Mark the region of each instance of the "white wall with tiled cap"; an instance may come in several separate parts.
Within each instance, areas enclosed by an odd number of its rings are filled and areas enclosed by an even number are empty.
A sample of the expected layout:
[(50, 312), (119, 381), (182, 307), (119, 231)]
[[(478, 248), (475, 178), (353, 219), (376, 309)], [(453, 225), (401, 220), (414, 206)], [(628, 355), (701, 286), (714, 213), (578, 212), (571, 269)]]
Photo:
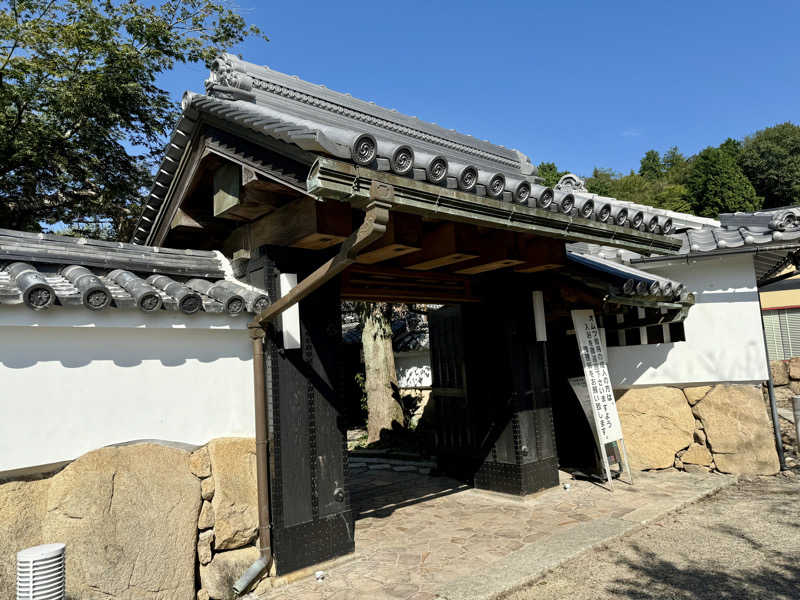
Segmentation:
[(198, 314), (190, 316), (164, 311), (163, 315), (144, 315), (138, 311), (113, 310), (95, 313), (82, 309), (61, 308), (37, 313), (23, 306), (7, 306), (0, 309), (0, 478), (31, 468), (69, 461), (99, 447), (144, 439), (199, 445), (219, 436), (254, 436), (252, 348), (246, 329), (247, 317), (231, 318), (225, 315)]
[(686, 258), (662, 266), (654, 264), (645, 267), (653, 273), (682, 282), (695, 294), (695, 305), (690, 309), (684, 325), (685, 341), (677, 342), (608, 348), (609, 369), (613, 386), (618, 389), (640, 386), (663, 385), (697, 385), (726, 382), (742, 383), (763, 381), (768, 377), (752, 254), (743, 254), (695, 260), (686, 265)]

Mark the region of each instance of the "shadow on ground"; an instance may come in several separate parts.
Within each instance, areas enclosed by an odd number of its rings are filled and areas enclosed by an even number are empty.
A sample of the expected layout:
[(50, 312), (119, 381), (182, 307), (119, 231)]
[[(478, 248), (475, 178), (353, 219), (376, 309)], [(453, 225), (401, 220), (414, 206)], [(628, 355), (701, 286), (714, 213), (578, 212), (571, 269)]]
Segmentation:
[[(636, 545), (631, 548), (637, 554), (637, 560), (624, 560), (619, 562), (631, 571), (634, 575), (615, 580), (608, 588), (615, 597), (646, 600), (656, 599), (691, 600), (710, 598), (721, 600), (734, 599), (749, 599), (796, 600), (800, 595), (800, 569), (798, 557), (776, 552), (769, 559), (769, 563), (758, 569), (746, 569), (734, 572), (728, 567), (711, 568), (707, 566), (700, 568), (684, 568)], [(735, 536), (748, 537), (732, 528), (727, 534)], [(749, 541), (755, 549), (760, 549), (758, 542)], [(645, 583), (653, 582), (652, 586)]]

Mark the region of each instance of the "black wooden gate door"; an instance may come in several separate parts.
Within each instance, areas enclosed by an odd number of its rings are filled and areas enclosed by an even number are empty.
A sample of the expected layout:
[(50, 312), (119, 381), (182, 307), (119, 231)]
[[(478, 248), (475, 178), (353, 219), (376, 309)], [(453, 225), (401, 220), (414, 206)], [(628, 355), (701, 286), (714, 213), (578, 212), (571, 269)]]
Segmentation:
[(449, 306), (431, 313), (429, 318), (433, 385), (432, 398), (435, 403), (436, 418), (435, 449), (444, 469), (458, 476), (472, 476), (476, 487), (515, 494), (526, 494), (558, 484), (558, 464), (553, 426), (546, 343), (536, 341), (531, 294), (518, 289), (508, 291), (496, 302)]

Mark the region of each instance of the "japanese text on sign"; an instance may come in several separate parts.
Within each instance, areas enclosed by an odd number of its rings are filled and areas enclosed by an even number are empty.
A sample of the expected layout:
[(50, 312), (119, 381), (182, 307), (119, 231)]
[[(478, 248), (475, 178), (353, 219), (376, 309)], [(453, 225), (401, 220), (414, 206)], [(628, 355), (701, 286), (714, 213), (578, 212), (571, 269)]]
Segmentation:
[(586, 385), (589, 393), (592, 412), (595, 422), (597, 435), (600, 443), (604, 444), (618, 440), (622, 438), (622, 432), (608, 370), (606, 356), (593, 310), (574, 310), (571, 311), (583, 366)]

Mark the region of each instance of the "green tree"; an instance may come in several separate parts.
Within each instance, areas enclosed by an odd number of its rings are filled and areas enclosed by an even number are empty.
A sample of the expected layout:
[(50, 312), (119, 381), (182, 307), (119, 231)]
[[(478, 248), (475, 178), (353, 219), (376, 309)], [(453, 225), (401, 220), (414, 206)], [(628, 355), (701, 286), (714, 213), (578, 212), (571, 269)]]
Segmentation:
[(653, 181), (663, 176), (664, 172), (664, 167), (659, 152), (655, 150), (648, 150), (640, 162), (639, 175)]
[(693, 214), (693, 210), (688, 198), (688, 191), (685, 185), (672, 183), (659, 183), (656, 191), (652, 199), (652, 206), (678, 212)]
[(761, 208), (762, 200), (737, 164), (729, 143), (726, 147), (715, 148), (709, 147), (700, 152), (692, 161), (686, 184), (689, 200), (696, 215), (707, 217), (717, 217), (720, 213), (740, 211), (753, 211)]
[(544, 178), (544, 185), (551, 187), (555, 185), (563, 175), (567, 173), (566, 171), (559, 171), (554, 162), (543, 162), (538, 165), (538, 176)]
[(664, 166), (665, 176), (670, 183), (677, 184), (684, 184), (689, 170), (689, 164), (685, 156), (679, 150), (677, 146), (673, 146), (664, 154), (662, 162)]
[(742, 143), (739, 141), (729, 137), (721, 145), (720, 143), (719, 149), (724, 152), (731, 156), (734, 160), (738, 160), (742, 147)]
[(592, 193), (608, 197), (616, 197), (616, 180), (619, 176), (619, 174), (610, 169), (599, 168), (595, 167), (592, 176), (586, 179), (586, 185), (588, 190)]
[(738, 163), (759, 194), (764, 197), (764, 207), (769, 208), (800, 203), (800, 127), (789, 122), (764, 129), (745, 139), (738, 157)]
[(175, 120), (177, 108), (167, 92), (156, 85), (156, 78), (178, 63), (210, 63), (217, 55), (250, 36), (262, 36), (258, 28), (249, 25), (222, 0), (160, 0), (149, 2), (130, 0), (11, 0), (0, 9), (0, 226), (37, 231), (42, 223), (64, 222), (73, 232), (99, 225), (111, 236), (127, 239), (139, 210), (142, 191), (150, 186), (152, 167)]

